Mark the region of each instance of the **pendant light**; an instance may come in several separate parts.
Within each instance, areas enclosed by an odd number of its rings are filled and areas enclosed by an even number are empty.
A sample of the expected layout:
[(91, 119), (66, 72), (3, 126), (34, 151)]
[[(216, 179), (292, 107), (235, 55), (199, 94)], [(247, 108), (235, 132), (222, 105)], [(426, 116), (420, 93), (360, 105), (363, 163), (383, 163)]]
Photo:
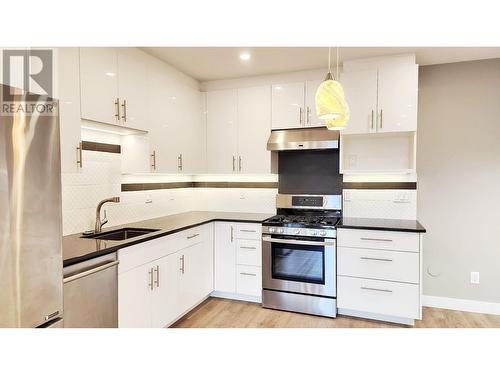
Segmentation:
[(331, 71), (331, 48), (329, 48), (328, 59), (328, 72), (324, 80), (317, 89), (316, 96), (316, 110), (318, 118), (325, 120), (325, 123), (328, 129), (333, 130), (344, 129), (349, 119), (349, 108), (347, 104), (342, 86), (338, 81), (339, 49), (337, 46), (336, 79), (333, 78)]

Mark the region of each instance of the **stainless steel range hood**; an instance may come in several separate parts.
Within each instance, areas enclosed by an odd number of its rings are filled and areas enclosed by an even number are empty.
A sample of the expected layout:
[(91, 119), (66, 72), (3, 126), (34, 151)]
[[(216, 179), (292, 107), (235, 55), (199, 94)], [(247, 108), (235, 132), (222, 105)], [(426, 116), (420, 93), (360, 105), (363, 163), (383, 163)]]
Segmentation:
[(337, 149), (339, 146), (339, 132), (330, 130), (326, 128), (302, 128), (300, 129), (278, 130), (272, 131), (267, 144), (267, 150), (272, 151), (299, 150), (328, 149)]

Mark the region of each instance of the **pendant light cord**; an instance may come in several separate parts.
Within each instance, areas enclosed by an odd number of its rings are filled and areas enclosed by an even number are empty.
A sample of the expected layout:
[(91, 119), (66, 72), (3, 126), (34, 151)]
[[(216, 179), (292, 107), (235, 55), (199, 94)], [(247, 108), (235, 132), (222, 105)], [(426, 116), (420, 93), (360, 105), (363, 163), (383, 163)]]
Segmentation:
[(336, 74), (335, 78), (338, 82), (339, 78), (339, 47), (337, 47), (336, 50)]
[(328, 72), (331, 73), (331, 47), (328, 47)]

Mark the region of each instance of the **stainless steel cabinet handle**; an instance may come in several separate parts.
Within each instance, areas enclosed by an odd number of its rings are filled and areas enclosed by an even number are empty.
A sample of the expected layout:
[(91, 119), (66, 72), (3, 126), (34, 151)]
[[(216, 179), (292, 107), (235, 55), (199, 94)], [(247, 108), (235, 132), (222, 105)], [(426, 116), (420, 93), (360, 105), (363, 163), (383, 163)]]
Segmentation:
[(374, 129), (374, 110), (372, 110), (371, 113), (371, 129)]
[(77, 158), (77, 166), (78, 164), (81, 169), (83, 166), (83, 162), (82, 153), (83, 149), (82, 142), (79, 142), (79, 146), (76, 148), (78, 152), (79, 158), (78, 160)]
[(240, 246), (240, 249), (252, 250), (256, 250), (256, 247), (244, 246)]
[(235, 166), (236, 158), (237, 157), (233, 156), (232, 163), (232, 169), (234, 173), (235, 170)]
[(241, 173), (242, 167), (242, 158), (240, 155), (238, 159), (239, 161), (239, 170)]
[(200, 235), (198, 234), (194, 234), (186, 237), (188, 238), (186, 239), (191, 239), (196, 237)]
[(123, 100), (123, 101), (122, 105), (121, 105), (123, 109), (123, 114), (121, 118), (124, 120), (125, 123), (127, 120), (127, 107), (126, 100)]
[(313, 241), (292, 240), (288, 239), (273, 238), (269, 236), (264, 236), (263, 235), (262, 240), (266, 242), (278, 243), (289, 244), (305, 245), (322, 246), (335, 246), (335, 240), (330, 240), (329, 242)]
[(381, 108), (380, 113), (380, 129), (384, 128), (383, 127), (383, 111)]
[(392, 290), (384, 289), (373, 288), (365, 287), (360, 287), (360, 289), (365, 290), (375, 291), (391, 293), (393, 292)]
[(154, 281), (153, 268), (150, 268), (150, 271), (148, 272), (150, 279), (150, 281), (148, 285), (152, 291), (154, 287)]
[(302, 124), (303, 110), (301, 106), (299, 109), (299, 124)]
[(230, 231), (230, 236), (231, 242), (233, 242), (234, 236), (234, 229), (232, 225), (231, 224)]
[(307, 124), (310, 124), (310, 108), (311, 107), (307, 106), (306, 114), (306, 118)]
[(185, 257), (183, 254), (180, 259), (181, 261), (181, 267), (180, 269), (183, 275), (185, 272)]
[(254, 233), (258, 232), (255, 230), (244, 229), (240, 229), (241, 232)]
[(257, 274), (252, 273), (240, 272), (240, 275), (251, 276), (257, 276)]
[(154, 150), (152, 154), (151, 153), (151, 158), (152, 162), (151, 163), (151, 167), (154, 169), (152, 170), (156, 170), (156, 153)]
[(369, 260), (380, 261), (391, 262), (394, 260), (390, 259), (382, 258), (364, 257), (360, 257), (361, 260)]
[(359, 238), (362, 240), (369, 241), (376, 241), (387, 242), (391, 242), (394, 240), (390, 239), (386, 239), (372, 238), (367, 238), (361, 237), (363, 238)]
[(119, 122), (120, 118), (120, 107), (119, 98), (117, 98), (114, 104), (115, 104), (115, 105), (116, 110), (115, 117)]
[(157, 265), (155, 269), (156, 274), (156, 278), (155, 282), (157, 288), (158, 287), (160, 286), (160, 279), (159, 281), (160, 277), (159, 266)]
[(63, 283), (68, 283), (70, 282), (84, 277), (95, 273), (106, 269), (117, 265), (119, 264), (119, 263), (118, 259), (117, 261), (113, 261), (100, 265), (96, 267), (74, 275), (69, 276), (63, 279)]

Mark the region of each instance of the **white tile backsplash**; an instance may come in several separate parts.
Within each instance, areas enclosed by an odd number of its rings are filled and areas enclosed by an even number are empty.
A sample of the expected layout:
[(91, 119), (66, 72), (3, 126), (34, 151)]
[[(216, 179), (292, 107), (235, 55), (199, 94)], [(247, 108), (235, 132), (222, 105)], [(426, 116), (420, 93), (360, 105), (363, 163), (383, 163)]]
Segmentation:
[(379, 190), (365, 189), (361, 190), (351, 189), (345, 189), (343, 192), (343, 216), (348, 217), (373, 218), (392, 219), (398, 219), (415, 220), (417, 216), (417, 190)]
[[(267, 212), (273, 214), (275, 210), (275, 197), (278, 189), (187, 188), (128, 192), (121, 192), (121, 181), (134, 182), (144, 181), (144, 177), (122, 176), (121, 171), (121, 159), (120, 154), (88, 151), (83, 151), (84, 166), (79, 173), (62, 174), (63, 235), (66, 235), (92, 229), (95, 223), (95, 209), (100, 200), (114, 196), (120, 196), (120, 203), (108, 203), (102, 209), (107, 211), (108, 227), (178, 213), (195, 210), (204, 210), (238, 212)], [(166, 176), (153, 176), (153, 181), (187, 181), (192, 180), (192, 176)]]

